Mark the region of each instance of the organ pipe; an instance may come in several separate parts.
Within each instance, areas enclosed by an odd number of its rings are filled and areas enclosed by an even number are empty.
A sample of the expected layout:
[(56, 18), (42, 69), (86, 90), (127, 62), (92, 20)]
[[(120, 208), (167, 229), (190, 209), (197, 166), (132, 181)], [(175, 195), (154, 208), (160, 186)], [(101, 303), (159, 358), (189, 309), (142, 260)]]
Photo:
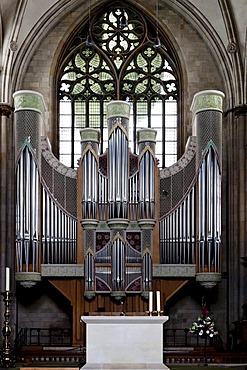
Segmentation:
[(85, 275), (85, 290), (88, 291), (94, 291), (95, 289), (95, 277), (94, 258), (93, 252), (89, 247), (89, 249), (86, 254), (84, 261)]
[(213, 147), (210, 146), (203, 160), (200, 168), (198, 181), (199, 201), (199, 223), (198, 227), (200, 236), (198, 242), (198, 272), (220, 272), (220, 253), (221, 243), (220, 239), (221, 235), (221, 224), (220, 222), (221, 214), (220, 210), (221, 206), (220, 188), (221, 181), (220, 170), (216, 154)]
[(98, 196), (98, 159), (96, 155), (92, 150), (89, 145), (87, 149), (83, 154), (82, 163), (82, 182), (83, 186), (82, 193), (82, 219), (96, 219), (98, 216), (97, 212)]
[(23, 272), (23, 268), (27, 272), (31, 272), (38, 271), (39, 266), (38, 265), (38, 237), (39, 233), (38, 228), (39, 212), (38, 214), (39, 206), (39, 177), (37, 165), (28, 143), (21, 152), (17, 165), (16, 202), (16, 238), (17, 260), (17, 272)]
[(42, 232), (42, 251), (43, 263), (62, 264), (75, 263), (76, 259), (76, 232), (77, 226), (76, 219), (66, 213), (65, 210), (62, 210), (56, 201), (52, 198), (47, 189), (43, 188), (42, 194), (43, 201), (43, 205), (42, 209), (43, 213)]
[(156, 140), (156, 130), (149, 128), (138, 130), (137, 136), (140, 154), (139, 155), (139, 219), (142, 220), (154, 220), (154, 206), (155, 196), (154, 192), (155, 166), (155, 151), (154, 151)]
[(125, 249), (124, 240), (119, 236), (117, 236), (113, 239), (112, 244), (112, 290), (117, 291), (123, 291), (125, 288)]
[(143, 290), (146, 291), (150, 291), (152, 287), (152, 259), (150, 251), (147, 248), (143, 254), (142, 263), (142, 272)]
[(161, 253), (161, 263), (170, 264), (189, 264), (194, 263), (195, 245), (195, 228), (196, 230), (195, 221), (195, 186), (193, 186), (189, 193), (186, 196), (179, 206), (168, 215), (160, 220), (160, 231)]
[(108, 183), (109, 191), (109, 219), (117, 218), (117, 219), (121, 218), (126, 219), (128, 215), (127, 212), (128, 188), (128, 139), (126, 134), (122, 128), (117, 124), (113, 129), (110, 134), (109, 141), (109, 148), (108, 165), (109, 179)]

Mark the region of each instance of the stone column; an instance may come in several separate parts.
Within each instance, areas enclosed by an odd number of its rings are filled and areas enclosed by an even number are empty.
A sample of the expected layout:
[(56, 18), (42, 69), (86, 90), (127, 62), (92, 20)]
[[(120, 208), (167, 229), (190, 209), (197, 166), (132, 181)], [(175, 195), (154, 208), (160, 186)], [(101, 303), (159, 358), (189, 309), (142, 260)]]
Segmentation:
[(247, 104), (242, 104), (235, 107), (224, 113), (227, 118), (228, 130), (226, 139), (226, 143), (228, 155), (227, 187), (226, 202), (225, 208), (226, 214), (226, 242), (228, 250), (228, 263), (226, 267), (228, 274), (228, 320), (230, 325), (236, 321), (241, 321), (244, 317), (244, 311), (243, 306), (247, 298), (246, 294), (247, 274), (247, 267), (246, 263), (247, 257), (247, 240), (246, 233), (247, 211), (247, 168), (246, 164), (247, 152)]
[[(10, 287), (11, 291), (15, 290), (13, 275), (14, 277), (14, 216), (13, 212), (14, 206), (14, 198), (13, 194), (14, 184), (14, 173), (13, 150), (13, 129), (11, 117), (11, 114), (13, 110), (11, 106), (7, 103), (0, 103), (0, 210), (1, 208), (0, 217), (0, 292), (5, 291), (5, 270), (6, 266), (11, 268), (11, 278)], [(3, 302), (2, 296), (0, 296), (0, 343), (3, 339), (2, 335), (2, 331), (4, 320), (3, 314), (5, 309)]]

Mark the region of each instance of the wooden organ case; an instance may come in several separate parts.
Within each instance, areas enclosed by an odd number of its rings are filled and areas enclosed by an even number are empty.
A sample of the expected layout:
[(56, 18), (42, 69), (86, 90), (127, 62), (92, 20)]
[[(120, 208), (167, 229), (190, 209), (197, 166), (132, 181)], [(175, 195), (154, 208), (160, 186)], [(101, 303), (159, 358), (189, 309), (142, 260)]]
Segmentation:
[(77, 170), (65, 167), (53, 155), (46, 135), (41, 135), (45, 130), (45, 105), (42, 95), (33, 91), (19, 91), (14, 94), (15, 110), (16, 206), (16, 281), (25, 286), (35, 288), (41, 279), (48, 279), (72, 304), (72, 343), (77, 346), (86, 340), (79, 320), (82, 314), (103, 311), (114, 314), (127, 313), (140, 314), (148, 310), (148, 291), (161, 290), (161, 308), (188, 280), (193, 278), (206, 287), (215, 286), (221, 279), (221, 135), (223, 93), (209, 89), (195, 95), (192, 105), (193, 120), (192, 125), (193, 136), (189, 138), (184, 155), (171, 167), (159, 170), (155, 154), (156, 131), (150, 128), (140, 129), (137, 134), (138, 144), (138, 156), (129, 150), (129, 127), (130, 104), (123, 101), (112, 101), (107, 105), (108, 149), (100, 156), (98, 149), (100, 137), (98, 130), (87, 128), (81, 130), (81, 159)]

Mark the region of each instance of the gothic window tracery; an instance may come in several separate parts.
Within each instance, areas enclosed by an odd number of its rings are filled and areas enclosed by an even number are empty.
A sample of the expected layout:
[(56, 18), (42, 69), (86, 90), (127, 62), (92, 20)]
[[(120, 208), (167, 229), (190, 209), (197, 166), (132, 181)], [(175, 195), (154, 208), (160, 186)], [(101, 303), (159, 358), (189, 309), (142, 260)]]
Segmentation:
[[(158, 158), (160, 167), (168, 167), (177, 161), (178, 121), (177, 109), (179, 94), (178, 78), (175, 63), (172, 58), (172, 54), (167, 48), (163, 40), (161, 48), (154, 48), (153, 43), (156, 33), (156, 28), (145, 15), (139, 12), (133, 7), (126, 5), (124, 12), (129, 24), (122, 29), (121, 24), (121, 19), (123, 11), (121, 2), (116, 2), (107, 8), (102, 9), (78, 32), (70, 46), (68, 54), (60, 68), (61, 73), (58, 82), (59, 117), (59, 154), (61, 162), (70, 167), (76, 167), (81, 154), (79, 129), (86, 127), (99, 128), (101, 135), (100, 154), (104, 152), (107, 145), (106, 104), (112, 100), (123, 100), (131, 102), (132, 110), (130, 119), (129, 140), (130, 149), (133, 153), (137, 153), (136, 131), (140, 128), (152, 127), (157, 130), (156, 158)], [(86, 37), (88, 30), (93, 42), (93, 46), (87, 46)]]

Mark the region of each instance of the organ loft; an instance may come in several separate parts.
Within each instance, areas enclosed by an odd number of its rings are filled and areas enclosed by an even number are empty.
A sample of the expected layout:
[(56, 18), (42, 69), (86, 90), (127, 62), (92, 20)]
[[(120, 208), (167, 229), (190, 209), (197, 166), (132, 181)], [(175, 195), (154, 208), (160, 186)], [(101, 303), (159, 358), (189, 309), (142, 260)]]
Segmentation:
[(161, 169), (155, 153), (157, 134), (156, 129), (140, 128), (137, 132), (137, 154), (132, 153), (129, 146), (129, 122), (131, 114), (131, 103), (115, 99), (106, 106), (108, 146), (103, 153), (99, 154), (100, 132), (93, 128), (85, 128), (80, 130), (81, 154), (77, 169), (66, 167), (53, 155), (46, 131), (45, 113), (46, 107), (41, 93), (29, 90), (21, 90), (14, 93), (15, 154), (16, 174), (15, 180), (16, 196), (16, 238), (15, 242), (16, 264), (15, 279), (22, 287), (34, 289), (43, 279), (53, 286), (71, 304), (72, 320), (72, 345), (85, 344), (85, 328), (80, 322), (81, 315), (98, 313), (140, 315), (148, 311), (149, 292), (161, 291), (161, 310), (165, 311), (170, 299), (193, 278), (202, 286), (210, 289), (221, 281), (221, 189), (222, 163), (222, 107), (224, 94), (216, 90), (204, 90), (194, 96), (191, 107), (193, 117), (192, 130), (183, 155), (173, 166)]

